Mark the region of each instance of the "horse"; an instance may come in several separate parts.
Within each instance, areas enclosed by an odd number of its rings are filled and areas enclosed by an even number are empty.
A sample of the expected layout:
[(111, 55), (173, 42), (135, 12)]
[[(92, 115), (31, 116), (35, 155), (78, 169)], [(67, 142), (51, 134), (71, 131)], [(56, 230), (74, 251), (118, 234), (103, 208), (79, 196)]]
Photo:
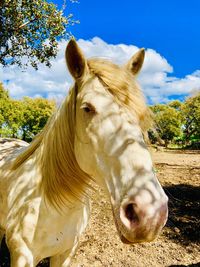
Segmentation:
[(155, 174), (150, 153), (144, 139), (145, 134), (150, 124), (151, 114), (146, 104), (145, 99), (136, 78), (144, 62), (145, 50), (141, 49), (123, 66), (116, 65), (107, 59), (97, 58), (86, 59), (83, 53), (75, 40), (71, 39), (68, 43), (65, 54), (68, 69), (74, 80), (74, 84), (70, 89), (68, 95), (61, 106), (49, 120), (44, 128), (29, 145), (21, 140), (1, 139), (0, 192), (0, 239), (5, 235), (10, 254), (12, 267), (35, 267), (42, 259), (50, 257), (50, 267), (68, 267), (76, 250), (80, 236), (84, 231), (88, 223), (90, 212), (90, 192), (95, 187), (95, 183), (103, 188), (109, 198), (117, 231), (122, 242), (129, 244), (152, 241), (157, 237), (166, 222), (168, 214), (168, 200)]

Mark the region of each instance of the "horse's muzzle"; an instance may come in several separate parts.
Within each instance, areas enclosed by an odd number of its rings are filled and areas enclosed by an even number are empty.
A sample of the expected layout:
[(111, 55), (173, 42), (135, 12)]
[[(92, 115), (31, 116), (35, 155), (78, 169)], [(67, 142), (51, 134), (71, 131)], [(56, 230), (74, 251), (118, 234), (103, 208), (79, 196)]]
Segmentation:
[(167, 220), (168, 214), (168, 206), (167, 204), (168, 200), (166, 196), (161, 201), (157, 201), (149, 204), (145, 203), (144, 204), (136, 199), (128, 200), (124, 201), (121, 205), (119, 209), (114, 208), (113, 210), (116, 224), (119, 234), (120, 238), (123, 243), (134, 243), (149, 242), (155, 239), (158, 235), (164, 226)]

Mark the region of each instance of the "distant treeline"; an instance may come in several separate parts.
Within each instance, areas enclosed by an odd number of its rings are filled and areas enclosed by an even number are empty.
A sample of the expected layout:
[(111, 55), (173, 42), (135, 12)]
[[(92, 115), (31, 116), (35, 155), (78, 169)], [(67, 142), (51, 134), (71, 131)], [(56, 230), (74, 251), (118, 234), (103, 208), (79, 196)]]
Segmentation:
[(42, 98), (33, 98), (25, 97), (21, 100), (12, 99), (9, 95), (8, 91), (4, 89), (2, 84), (0, 82), (0, 137), (8, 137), (19, 138), (24, 140), (30, 142), (37, 133), (42, 129), (53, 112), (56, 106), (54, 101), (49, 100)]
[[(172, 101), (166, 104), (158, 104), (149, 107), (153, 112), (155, 124), (150, 131), (149, 129), (149, 136), (152, 143), (160, 143), (165, 145), (174, 144), (180, 146), (199, 146), (200, 140), (200, 91), (194, 95), (186, 99), (184, 103), (177, 100)], [(0, 137), (10, 137), (19, 138), (30, 142), (36, 134), (41, 131), (48, 119), (55, 110), (56, 106), (54, 101), (49, 100), (42, 98), (34, 98), (25, 97), (21, 100), (12, 99), (9, 95), (7, 89), (6, 91), (0, 82)]]
[(157, 104), (149, 108), (153, 111), (155, 124), (154, 125), (154, 131), (152, 128), (149, 132), (149, 136), (152, 143), (161, 142), (159, 141), (163, 140), (166, 147), (170, 144), (173, 144), (184, 147), (199, 148), (200, 150), (200, 91), (197, 91), (193, 96), (189, 97), (183, 102), (176, 100), (170, 102), (166, 104)]

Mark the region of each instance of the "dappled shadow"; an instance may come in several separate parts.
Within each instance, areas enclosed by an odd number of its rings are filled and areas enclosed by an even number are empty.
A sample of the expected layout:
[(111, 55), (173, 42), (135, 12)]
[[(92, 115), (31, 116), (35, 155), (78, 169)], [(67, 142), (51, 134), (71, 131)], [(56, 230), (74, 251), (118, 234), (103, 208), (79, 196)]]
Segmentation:
[(10, 156), (14, 157), (15, 156), (21, 151), (27, 147), (27, 143), (21, 140), (5, 138), (0, 138), (0, 160), (2, 160), (7, 157)]
[(178, 242), (183, 245), (187, 245), (191, 242), (200, 242), (200, 187), (186, 184), (181, 184), (177, 185), (170, 185), (164, 187), (165, 191), (169, 198), (169, 219), (165, 228), (164, 233), (169, 239), (173, 239), (176, 242)]

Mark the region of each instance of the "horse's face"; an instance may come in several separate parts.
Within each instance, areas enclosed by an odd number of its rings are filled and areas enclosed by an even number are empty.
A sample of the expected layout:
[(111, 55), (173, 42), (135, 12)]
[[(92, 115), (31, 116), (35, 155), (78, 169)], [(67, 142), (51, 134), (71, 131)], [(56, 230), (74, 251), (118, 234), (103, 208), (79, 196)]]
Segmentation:
[[(152, 161), (148, 150), (145, 144), (137, 116), (126, 107), (122, 105), (118, 102), (113, 94), (111, 94), (99, 78), (92, 76), (82, 55), (75, 42), (71, 41), (66, 52), (68, 66), (70, 71), (75, 78), (79, 83), (81, 77), (85, 76), (85, 80), (81, 84), (76, 101), (76, 124), (75, 153), (77, 161), (81, 168), (105, 187), (110, 198), (116, 225), (122, 241), (126, 243), (132, 243), (153, 240), (158, 234), (166, 222), (167, 216), (167, 198), (157, 179), (153, 170)], [(131, 65), (132, 71), (135, 75), (142, 65), (144, 53), (142, 49), (131, 61), (135, 63)], [(79, 65), (75, 67), (71, 57), (75, 57)], [(129, 61), (128, 67), (131, 66)]]

